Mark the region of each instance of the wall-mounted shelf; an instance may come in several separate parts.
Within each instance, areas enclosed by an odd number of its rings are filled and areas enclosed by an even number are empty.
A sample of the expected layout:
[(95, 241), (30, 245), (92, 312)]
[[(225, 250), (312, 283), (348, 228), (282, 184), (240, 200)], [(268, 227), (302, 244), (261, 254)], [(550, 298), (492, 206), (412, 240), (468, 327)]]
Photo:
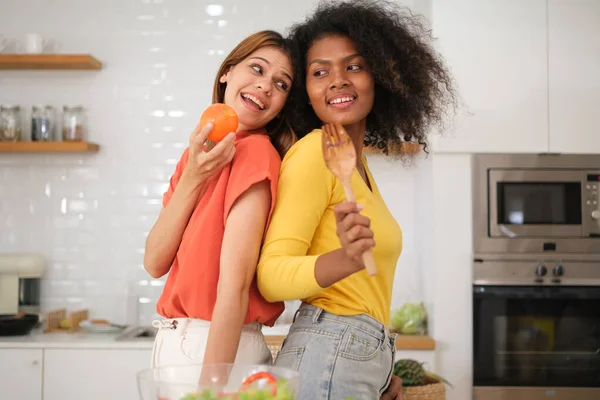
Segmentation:
[(98, 152), (100, 148), (98, 144), (87, 142), (0, 142), (0, 153), (75, 153)]
[(420, 144), (416, 143), (403, 143), (401, 147), (402, 147), (403, 152), (408, 153), (417, 153), (421, 152), (423, 148), (422, 147)]
[[(403, 153), (414, 154), (422, 152), (423, 148), (420, 144), (416, 143), (410, 143), (406, 142), (401, 144), (401, 148)], [(364, 150), (366, 154), (383, 154), (383, 152), (375, 147), (365, 147)], [(399, 153), (395, 147), (389, 149), (389, 154), (394, 154)]]
[[(429, 336), (425, 335), (403, 335), (398, 335), (395, 343), (397, 350), (435, 350), (436, 344), (435, 340)], [(265, 335), (265, 338), (270, 349), (275, 351), (279, 351), (286, 336), (279, 336)]]
[(85, 54), (0, 54), (0, 69), (3, 70), (98, 70), (102, 68), (102, 63), (91, 55)]

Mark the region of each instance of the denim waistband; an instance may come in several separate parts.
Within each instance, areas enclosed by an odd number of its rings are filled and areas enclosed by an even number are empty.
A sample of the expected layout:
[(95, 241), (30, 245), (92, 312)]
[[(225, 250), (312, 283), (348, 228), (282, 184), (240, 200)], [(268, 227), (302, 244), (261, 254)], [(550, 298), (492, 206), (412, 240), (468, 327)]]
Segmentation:
[(302, 303), (296, 314), (296, 318), (300, 317), (312, 319), (313, 324), (322, 321), (327, 321), (343, 325), (346, 325), (366, 332), (382, 340), (388, 340), (393, 344), (397, 336), (397, 334), (390, 332), (386, 326), (374, 318), (366, 314), (362, 314), (345, 316), (337, 315), (329, 312), (319, 307), (311, 305), (307, 303)]

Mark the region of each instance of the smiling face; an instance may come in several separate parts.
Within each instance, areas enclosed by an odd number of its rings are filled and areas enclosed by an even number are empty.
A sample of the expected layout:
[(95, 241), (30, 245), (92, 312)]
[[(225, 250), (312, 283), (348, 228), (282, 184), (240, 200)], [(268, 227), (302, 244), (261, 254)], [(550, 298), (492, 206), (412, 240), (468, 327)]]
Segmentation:
[(272, 46), (268, 46), (258, 49), (238, 64), (233, 66), (224, 74), (220, 77), (219, 81), (226, 84), (223, 102), (233, 108), (237, 113), (239, 121), (238, 130), (249, 130), (263, 128), (280, 113), (286, 102), (293, 77), (293, 71), (289, 57), (281, 50)]
[(366, 118), (373, 107), (374, 101), (374, 79), (364, 58), (360, 56), (353, 41), (346, 36), (330, 35), (315, 40), (307, 54), (307, 69), (306, 88), (310, 102), (316, 114), (323, 123), (339, 122), (348, 128), (353, 125), (358, 124), (366, 126)]

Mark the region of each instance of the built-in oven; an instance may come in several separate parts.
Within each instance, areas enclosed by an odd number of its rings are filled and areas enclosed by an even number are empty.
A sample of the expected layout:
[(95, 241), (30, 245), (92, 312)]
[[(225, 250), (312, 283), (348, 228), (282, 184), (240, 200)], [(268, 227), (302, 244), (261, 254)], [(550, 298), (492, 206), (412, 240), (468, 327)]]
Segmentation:
[(553, 258), (543, 254), (529, 256), (517, 255), (483, 259), (476, 256), (473, 268), (473, 400), (600, 400), (600, 258), (594, 256)]
[(494, 253), (515, 252), (600, 253), (600, 155), (512, 154), (478, 154), (473, 157), (473, 208), (474, 248), (476, 253)]

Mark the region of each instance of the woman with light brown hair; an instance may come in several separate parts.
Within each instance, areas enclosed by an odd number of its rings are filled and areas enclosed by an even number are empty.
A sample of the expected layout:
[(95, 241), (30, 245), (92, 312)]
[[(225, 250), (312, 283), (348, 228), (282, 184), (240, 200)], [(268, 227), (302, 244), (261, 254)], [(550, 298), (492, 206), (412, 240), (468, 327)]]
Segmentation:
[(212, 128), (211, 124), (196, 127), (170, 181), (169, 187), (163, 198), (163, 208), (147, 239), (144, 266), (152, 277), (159, 278), (169, 273), (163, 292), (157, 304), (157, 311), (164, 319), (155, 323), (159, 328), (152, 356), (152, 367), (187, 364), (232, 363), (271, 364), (272, 358), (261, 331), (263, 325), (271, 326), (284, 310), (283, 302), (269, 303), (261, 296), (256, 285), (255, 272), (264, 233), (274, 207), (281, 157), (295, 140), (282, 112), (295, 75), (286, 41), (274, 31), (260, 31), (246, 38), (226, 57), (217, 73), (213, 93), (213, 103), (225, 103), (237, 112), (239, 123), (237, 131), (228, 135), (213, 147), (207, 145), (206, 139)]

